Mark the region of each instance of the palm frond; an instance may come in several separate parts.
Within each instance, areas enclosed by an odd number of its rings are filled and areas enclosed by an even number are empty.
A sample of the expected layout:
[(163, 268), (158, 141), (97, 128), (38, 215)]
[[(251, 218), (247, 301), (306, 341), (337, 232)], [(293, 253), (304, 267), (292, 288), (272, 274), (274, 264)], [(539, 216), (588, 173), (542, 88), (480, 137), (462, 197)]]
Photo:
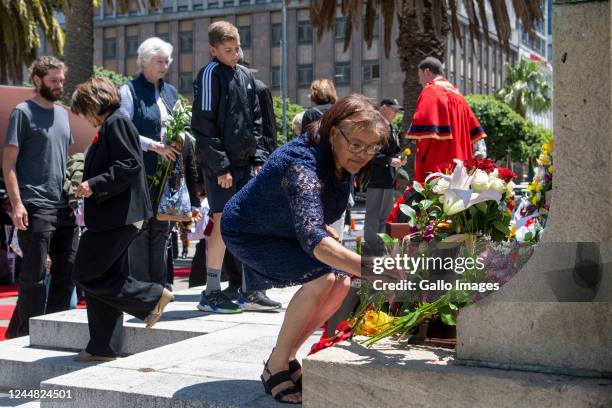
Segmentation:
[(377, 8), (374, 0), (367, 0), (365, 13), (365, 17), (363, 33), (363, 37), (369, 49), (371, 47), (373, 38), (375, 21), (377, 13)]
[(382, 4), (383, 28), (383, 37), (385, 57), (389, 58), (391, 46), (391, 37), (392, 29), (395, 13), (395, 0), (382, 0)]

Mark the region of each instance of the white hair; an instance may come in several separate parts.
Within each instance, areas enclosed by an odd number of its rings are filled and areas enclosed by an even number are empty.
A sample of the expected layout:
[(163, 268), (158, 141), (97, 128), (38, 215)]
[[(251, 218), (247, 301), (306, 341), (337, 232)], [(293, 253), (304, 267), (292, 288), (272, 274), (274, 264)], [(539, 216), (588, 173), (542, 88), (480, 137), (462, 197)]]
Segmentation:
[(151, 37), (142, 42), (138, 48), (137, 53), (137, 65), (140, 71), (144, 65), (148, 65), (154, 57), (159, 56), (164, 57), (168, 57), (170, 65), (172, 62), (172, 58), (173, 46), (169, 43), (157, 37)]

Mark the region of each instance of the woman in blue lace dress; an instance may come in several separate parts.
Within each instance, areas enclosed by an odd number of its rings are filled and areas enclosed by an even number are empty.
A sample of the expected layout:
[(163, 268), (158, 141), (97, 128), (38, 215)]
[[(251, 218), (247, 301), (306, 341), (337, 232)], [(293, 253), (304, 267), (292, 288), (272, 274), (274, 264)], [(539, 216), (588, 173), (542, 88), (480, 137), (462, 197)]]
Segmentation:
[(341, 245), (337, 240), (337, 233), (328, 226), (338, 219), (346, 208), (353, 176), (363, 168), (381, 148), (382, 141), (386, 140), (388, 129), (382, 117), (368, 99), (361, 95), (349, 95), (332, 106), (309, 134), (304, 134), (274, 152), (256, 177), (252, 180), (226, 204), (221, 221), (222, 235), (227, 247), (244, 265), (246, 290), (261, 290), (269, 288), (302, 285), (290, 302), (274, 349), (265, 367), (261, 378), (266, 391), (282, 402), (301, 403), (301, 369), (295, 357), (298, 349), (340, 306), (349, 289), (349, 275), (361, 276), (361, 257)]

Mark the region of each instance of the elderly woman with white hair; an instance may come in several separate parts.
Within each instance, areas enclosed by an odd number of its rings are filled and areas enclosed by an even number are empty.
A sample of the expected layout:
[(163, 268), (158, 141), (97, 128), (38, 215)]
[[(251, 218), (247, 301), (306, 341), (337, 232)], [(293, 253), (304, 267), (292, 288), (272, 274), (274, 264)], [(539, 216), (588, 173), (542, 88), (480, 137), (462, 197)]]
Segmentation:
[[(195, 189), (197, 170), (190, 140), (185, 140), (184, 152), (179, 152), (168, 146), (164, 142), (167, 131), (167, 123), (172, 110), (179, 98), (176, 88), (163, 80), (172, 61), (173, 46), (160, 38), (152, 37), (144, 41), (139, 47), (137, 61), (139, 72), (133, 79), (120, 88), (121, 111), (130, 118), (139, 132), (147, 178), (155, 174), (160, 156), (172, 160), (180, 153), (184, 155), (186, 179), (194, 212), (194, 216), (198, 216), (197, 209), (200, 205)], [(167, 286), (167, 252), (166, 247), (170, 230), (168, 221), (159, 221), (154, 216), (145, 222), (141, 231), (129, 248), (129, 257), (130, 274), (138, 280), (157, 283)], [(159, 194), (159, 186), (149, 185), (149, 191), (154, 213), (157, 208), (157, 198)]]

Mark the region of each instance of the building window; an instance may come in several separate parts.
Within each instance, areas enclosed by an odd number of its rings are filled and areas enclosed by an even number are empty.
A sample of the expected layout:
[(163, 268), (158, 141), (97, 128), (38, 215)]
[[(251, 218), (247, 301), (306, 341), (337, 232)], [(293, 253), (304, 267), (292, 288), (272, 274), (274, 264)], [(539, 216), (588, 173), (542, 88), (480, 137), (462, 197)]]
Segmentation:
[(280, 67), (278, 66), (272, 66), (270, 72), (270, 86), (273, 87), (280, 87)]
[(298, 24), (298, 44), (312, 43), (313, 37), (313, 32), (312, 27), (309, 21), (299, 21)]
[(169, 42), (169, 33), (157, 33), (156, 36), (161, 39), (167, 42)]
[(208, 3), (208, 8), (211, 9), (219, 8), (219, 1), (212, 0), (214, 1), (209, 0)]
[(279, 46), (281, 41), (281, 32), (282, 28), (280, 23), (275, 23), (271, 25), (271, 38), (272, 46)]
[(180, 72), (179, 83), (179, 92), (182, 94), (192, 94), (193, 90), (193, 74), (190, 72), (182, 72), (181, 74)]
[(193, 6), (193, 10), (203, 10), (204, 6), (203, 8), (203, 3), (200, 1), (196, 3), (194, 2)]
[(163, 11), (166, 12), (173, 12), (173, 0), (164, 0), (163, 5)]
[[(372, 37), (374, 40), (379, 38), (379, 21), (378, 17), (375, 17), (373, 28), (373, 33)], [(361, 21), (362, 27), (365, 27), (365, 17), (362, 17)]]
[(133, 56), (137, 56), (137, 52), (139, 44), (139, 40), (138, 36), (130, 36), (126, 37), (126, 54), (128, 57)]
[(363, 62), (363, 81), (370, 81), (380, 79), (380, 65), (378, 60), (367, 60)]
[(187, 11), (189, 8), (189, 1), (187, 0), (179, 0), (177, 3), (177, 11)]
[(345, 32), (346, 26), (346, 22), (345, 18), (336, 18), (335, 27), (335, 40), (338, 41), (344, 41)]
[(244, 49), (250, 49), (251, 47), (251, 30), (250, 26), (241, 26), (237, 28), (240, 36), (240, 40), (241, 46)]
[(343, 63), (338, 62), (335, 66), (335, 72), (334, 83), (338, 85), (343, 85), (350, 84), (351, 78), (351, 66), (350, 62), (341, 62)]
[(305, 64), (303, 65), (299, 65), (298, 68), (298, 86), (310, 86), (311, 83), (313, 79), (313, 68), (311, 64)]
[(105, 38), (103, 44), (103, 58), (108, 59), (112, 59), (116, 58), (116, 39), (114, 38)]
[(180, 52), (183, 53), (191, 53), (193, 50), (193, 32), (191, 31), (183, 31), (185, 32), (180, 32)]
[(234, 7), (235, 3), (234, 0), (224, 0), (223, 5), (223, 6), (227, 8), (232, 7)]
[(250, 4), (250, 0), (240, 0), (240, 5), (248, 5)]

